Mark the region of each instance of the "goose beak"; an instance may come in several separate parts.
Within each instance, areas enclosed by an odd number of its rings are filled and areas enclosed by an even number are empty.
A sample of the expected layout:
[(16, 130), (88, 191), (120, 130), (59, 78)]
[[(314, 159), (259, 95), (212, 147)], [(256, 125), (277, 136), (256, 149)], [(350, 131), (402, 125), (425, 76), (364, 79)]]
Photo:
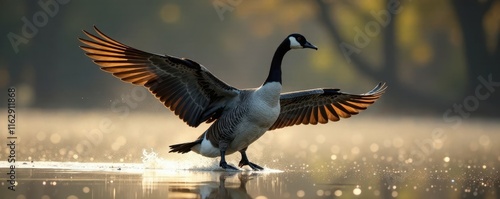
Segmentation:
[(317, 50), (318, 48), (314, 45), (308, 42), (307, 42), (302, 46), (305, 48), (309, 48)]

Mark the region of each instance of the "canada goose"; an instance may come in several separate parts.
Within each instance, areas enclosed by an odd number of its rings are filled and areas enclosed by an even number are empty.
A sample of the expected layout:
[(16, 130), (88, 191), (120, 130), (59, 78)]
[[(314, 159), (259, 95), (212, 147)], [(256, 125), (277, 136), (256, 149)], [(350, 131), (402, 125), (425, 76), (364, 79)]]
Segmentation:
[(282, 85), (281, 63), (284, 56), (289, 50), (308, 48), (318, 50), (315, 46), (308, 42), (305, 37), (299, 34), (292, 34), (286, 37), (276, 50), (272, 60), (268, 77), (260, 87), (248, 89), (237, 89), (223, 82), (213, 75), (203, 66), (189, 59), (149, 53), (125, 45), (105, 35), (94, 26), (94, 29), (100, 38), (84, 30), (83, 31), (91, 40), (78, 38), (85, 46), (80, 46), (92, 60), (104, 70), (126, 82), (146, 87), (167, 107), (191, 127), (196, 127), (204, 122), (214, 123), (194, 141), (170, 146), (172, 152), (185, 153), (193, 151), (207, 157), (214, 157), (221, 156), (220, 167), (232, 170), (239, 170), (225, 162), (225, 156), (237, 152), (241, 153), (242, 158), (238, 166), (242, 167), (248, 165), (254, 170), (263, 170), (262, 167), (249, 161), (246, 154), (247, 147), (263, 135), (266, 131), (295, 125), (324, 123), (350, 117), (365, 109), (382, 95), (386, 88), (385, 83), (380, 83), (373, 89), (366, 93), (357, 95), (342, 92), (338, 89), (329, 89), (323, 88), (285, 93), (281, 93)]

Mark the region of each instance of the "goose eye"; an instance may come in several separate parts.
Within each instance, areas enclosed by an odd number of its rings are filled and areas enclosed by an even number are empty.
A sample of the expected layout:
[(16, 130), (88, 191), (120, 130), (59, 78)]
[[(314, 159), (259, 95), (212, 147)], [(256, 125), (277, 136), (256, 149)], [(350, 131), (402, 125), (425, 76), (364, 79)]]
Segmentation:
[(302, 41), (302, 37), (297, 37), (297, 39), (296, 37), (297, 41), (300, 41), (298, 42)]

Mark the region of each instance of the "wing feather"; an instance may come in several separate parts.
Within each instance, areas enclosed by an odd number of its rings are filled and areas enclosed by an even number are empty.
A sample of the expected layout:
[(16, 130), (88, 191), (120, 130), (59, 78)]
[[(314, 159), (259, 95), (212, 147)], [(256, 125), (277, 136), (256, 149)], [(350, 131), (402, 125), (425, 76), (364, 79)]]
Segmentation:
[[(177, 115), (190, 126), (195, 127), (208, 119), (203, 117), (205, 115), (216, 115), (214, 112), (221, 109), (228, 101), (239, 95), (240, 90), (230, 86), (217, 78), (201, 65), (189, 59), (179, 58), (167, 55), (160, 55), (146, 52), (130, 47), (115, 40), (107, 36), (94, 26), (96, 35), (83, 31), (88, 38), (86, 39), (78, 38), (84, 45), (79, 47), (86, 52), (86, 55), (90, 58), (105, 71), (110, 73), (123, 81), (146, 87), (154, 95), (168, 108)], [(211, 118), (212, 121), (218, 118)]]
[(312, 124), (314, 125), (319, 123), (323, 124), (329, 121), (337, 121), (341, 118), (348, 118), (359, 113), (360, 111), (365, 109), (379, 99), (385, 91), (387, 87), (385, 83), (381, 82), (375, 88), (368, 92), (363, 94), (351, 94), (342, 92), (338, 89), (316, 89), (287, 93), (283, 93), (280, 98), (281, 111), (277, 120), (270, 128), (270, 130), (301, 124)]
[[(309, 124), (311, 119), (311, 115), (312, 109), (305, 109), (304, 111), (305, 113), (303, 118), (302, 119), (302, 124)], [(281, 113), (280, 114), (281, 116)]]
[(337, 121), (341, 118), (339, 116), (331, 104), (328, 104), (324, 106), (328, 109), (329, 116), (329, 120), (333, 121)]
[(319, 120), (320, 123), (323, 124), (327, 123), (328, 121), (328, 116), (327, 114), (324, 106), (320, 106), (322, 107), (318, 107), (320, 115)]

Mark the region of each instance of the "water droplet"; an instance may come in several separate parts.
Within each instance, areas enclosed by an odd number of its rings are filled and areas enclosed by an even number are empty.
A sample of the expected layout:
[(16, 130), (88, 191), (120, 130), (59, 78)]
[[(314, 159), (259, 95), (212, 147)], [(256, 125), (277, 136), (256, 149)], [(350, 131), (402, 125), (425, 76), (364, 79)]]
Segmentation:
[(443, 161), (444, 159), (444, 162), (449, 162), (450, 161), (450, 157), (444, 157)]

